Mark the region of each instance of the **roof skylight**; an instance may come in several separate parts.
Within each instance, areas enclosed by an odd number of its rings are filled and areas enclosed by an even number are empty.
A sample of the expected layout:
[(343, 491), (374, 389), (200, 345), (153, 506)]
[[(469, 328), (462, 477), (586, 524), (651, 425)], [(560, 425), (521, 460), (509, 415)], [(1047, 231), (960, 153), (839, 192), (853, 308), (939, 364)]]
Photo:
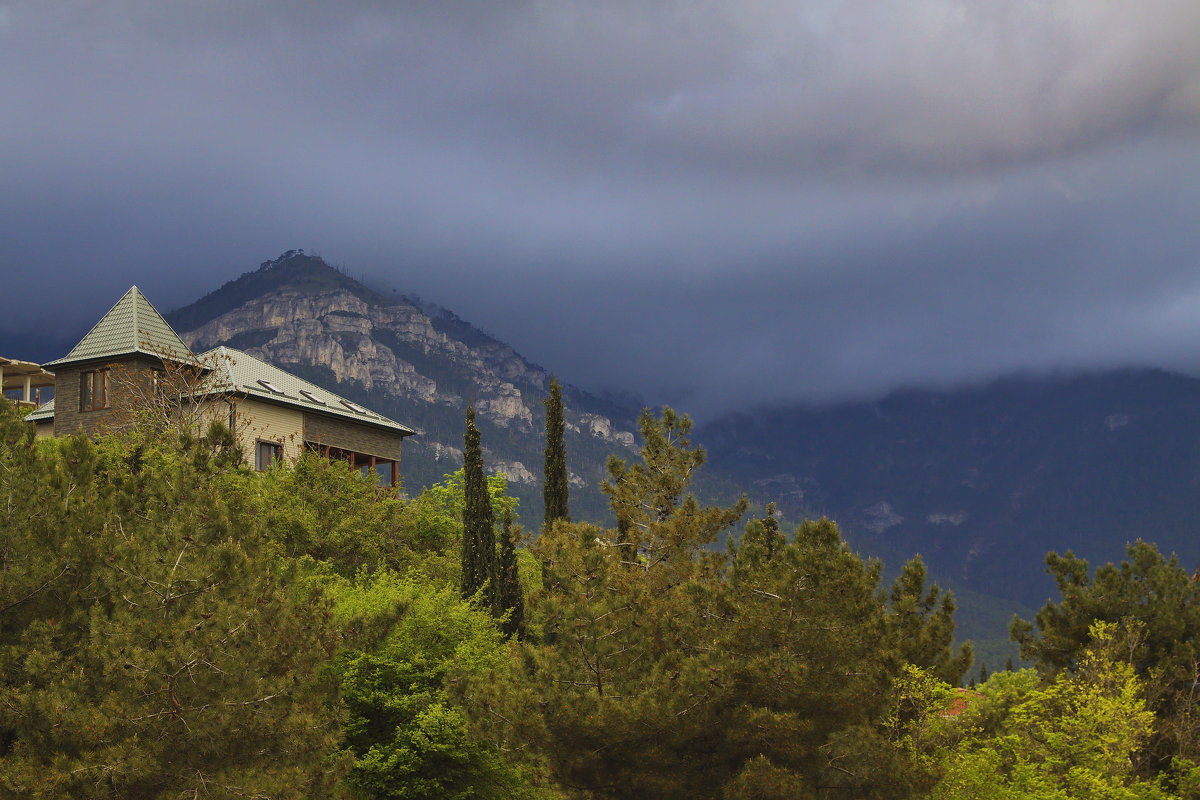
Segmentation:
[(322, 405), (326, 405), (325, 401), (320, 399), (311, 392), (309, 390), (301, 389), (300, 394), (309, 401)]
[(283, 394), (283, 391), (278, 388), (273, 384), (269, 381), (264, 379), (260, 379), (256, 382), (269, 391), (275, 394)]

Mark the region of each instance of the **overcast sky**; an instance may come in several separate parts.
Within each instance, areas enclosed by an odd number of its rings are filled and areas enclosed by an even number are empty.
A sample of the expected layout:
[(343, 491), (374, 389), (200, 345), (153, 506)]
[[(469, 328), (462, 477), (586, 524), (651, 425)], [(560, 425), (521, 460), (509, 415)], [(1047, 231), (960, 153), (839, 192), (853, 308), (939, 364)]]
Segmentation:
[(304, 248), (373, 282), (440, 303), (510, 343), (527, 357), (588, 388), (626, 388), (703, 414), (752, 403), (861, 397), (899, 386), (977, 381), (1013, 371), (1146, 365), (1200, 367), (1200, 3), (1195, 0), (726, 0), (548, 0), (531, 2), (212, 0), (0, 0), (0, 351), (37, 325), (54, 334), (89, 325), (133, 282), (164, 310), (181, 306), (289, 248)]

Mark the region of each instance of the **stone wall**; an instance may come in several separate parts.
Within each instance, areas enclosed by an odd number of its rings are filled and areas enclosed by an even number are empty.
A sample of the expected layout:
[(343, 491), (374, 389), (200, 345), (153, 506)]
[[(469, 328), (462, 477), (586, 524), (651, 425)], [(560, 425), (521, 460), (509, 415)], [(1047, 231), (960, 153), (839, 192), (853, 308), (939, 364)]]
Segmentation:
[(348, 420), (339, 419), (320, 414), (304, 412), (303, 440), (308, 443), (349, 450), (382, 458), (399, 461), (401, 457), (401, 437), (398, 433), (364, 425)]
[[(159, 361), (148, 358), (133, 357), (105, 363), (67, 365), (55, 370), (55, 405), (53, 431), (55, 436), (66, 436), (80, 431), (89, 436), (126, 430), (132, 426), (139, 408), (138, 404), (154, 394), (149, 390), (154, 370), (160, 366)], [(81, 377), (84, 372), (105, 368), (109, 370), (108, 385), (109, 407), (90, 411), (81, 411), (80, 406)]]

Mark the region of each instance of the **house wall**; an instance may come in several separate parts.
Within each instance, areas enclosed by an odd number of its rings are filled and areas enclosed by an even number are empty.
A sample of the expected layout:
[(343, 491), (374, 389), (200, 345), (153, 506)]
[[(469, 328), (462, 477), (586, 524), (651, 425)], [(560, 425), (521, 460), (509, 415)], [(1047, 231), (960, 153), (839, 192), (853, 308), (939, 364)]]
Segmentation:
[[(154, 396), (150, 389), (152, 372), (159, 364), (153, 359), (133, 357), (110, 362), (85, 365), (69, 365), (55, 369), (55, 408), (53, 428), (53, 436), (64, 436), (81, 431), (89, 436), (126, 430), (133, 425), (140, 397), (144, 398)], [(90, 411), (80, 411), (80, 381), (82, 372), (101, 368), (110, 368), (108, 387), (110, 408)]]
[(400, 461), (402, 437), (398, 434), (375, 428), (352, 421), (334, 418), (319, 414), (304, 412), (303, 441), (357, 452), (396, 461)]
[[(255, 445), (260, 440), (282, 444), (284, 459), (290, 463), (298, 459), (303, 449), (304, 439), (304, 413), (298, 410), (261, 402), (250, 397), (237, 400), (235, 418), (237, 436), (249, 464), (254, 465)], [(228, 407), (224, 401), (212, 403), (218, 419), (227, 420)]]

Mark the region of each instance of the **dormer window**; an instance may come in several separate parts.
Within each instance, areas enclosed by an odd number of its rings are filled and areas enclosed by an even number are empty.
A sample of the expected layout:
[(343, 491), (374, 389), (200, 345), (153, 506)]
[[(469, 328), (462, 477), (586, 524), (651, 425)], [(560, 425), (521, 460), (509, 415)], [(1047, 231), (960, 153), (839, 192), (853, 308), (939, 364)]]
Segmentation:
[(283, 391), (279, 389), (268, 380), (261, 379), (257, 381), (262, 387), (271, 392), (275, 394), (283, 394)]
[(301, 389), (300, 392), (301, 395), (308, 400), (314, 403), (322, 405), (326, 405), (325, 401), (322, 400), (317, 397), (311, 392), (307, 390)]

